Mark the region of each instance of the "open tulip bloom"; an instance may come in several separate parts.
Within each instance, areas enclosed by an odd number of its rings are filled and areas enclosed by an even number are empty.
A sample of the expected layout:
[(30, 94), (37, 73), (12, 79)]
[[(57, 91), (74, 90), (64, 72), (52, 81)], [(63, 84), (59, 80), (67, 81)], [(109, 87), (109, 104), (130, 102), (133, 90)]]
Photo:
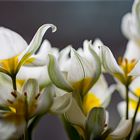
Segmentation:
[[(13, 79), (13, 83), (15, 83), (15, 78), (19, 70), (22, 65), (44, 65), (46, 62), (33, 55), (38, 49), (39, 48), (43, 37), (47, 29), (48, 29), (51, 27), (53, 32), (55, 32), (56, 28), (54, 25), (50, 24), (45, 24), (41, 26), (36, 33), (29, 45), (26, 42), (20, 35), (15, 32), (3, 27), (0, 28), (0, 37), (1, 47), (2, 45), (0, 52), (1, 52), (0, 59), (0, 71), (9, 75)], [(16, 89), (16, 85), (13, 85), (15, 89)]]

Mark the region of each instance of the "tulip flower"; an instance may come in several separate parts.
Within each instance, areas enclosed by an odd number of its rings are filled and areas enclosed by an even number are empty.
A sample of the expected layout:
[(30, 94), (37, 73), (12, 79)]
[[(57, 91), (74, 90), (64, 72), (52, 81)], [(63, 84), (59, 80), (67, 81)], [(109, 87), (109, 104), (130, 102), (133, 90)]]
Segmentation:
[(139, 53), (140, 55), (140, 31), (139, 27), (140, 29), (139, 16), (139, 8), (140, 2), (139, 0), (135, 0), (132, 7), (132, 11), (131, 13), (127, 13), (122, 19), (122, 31), (126, 38), (129, 40), (127, 46), (124, 56), (126, 58), (130, 60), (135, 59), (135, 60), (139, 60), (140, 56)]
[(81, 125), (83, 128), (84, 124), (84, 119), (88, 114), (91, 110), (92, 108), (97, 107), (105, 107), (105, 109), (108, 105), (111, 97), (111, 95), (115, 89), (115, 85), (110, 85), (112, 86), (108, 87), (107, 83), (103, 75), (101, 75), (97, 82), (95, 84), (88, 92), (84, 97), (82, 105), (82, 108), (80, 108), (74, 98), (73, 100), (73, 104), (71, 104), (71, 106), (65, 114), (65, 115), (69, 122), (71, 122), (73, 124)]
[[(70, 49), (70, 47), (69, 47), (64, 50), (63, 49), (63, 54), (61, 58), (62, 61), (59, 62), (59, 65), (53, 55), (50, 55), (50, 58), (48, 70), (50, 78), (55, 85), (59, 88), (67, 91), (72, 92), (72, 91), (80, 93), (82, 97), (89, 89), (90, 89), (97, 80), (99, 77), (101, 69), (100, 61), (96, 53), (91, 49), (89, 49), (90, 51), (90, 55), (93, 61), (92, 62), (92, 63), (85, 58), (79, 55), (74, 49)], [(69, 54), (70, 52), (70, 56), (69, 58)], [(60, 63), (60, 68), (59, 66)], [(62, 59), (63, 57), (63, 61)]]
[[(15, 78), (21, 66), (25, 64), (28, 65), (44, 65), (45, 62), (38, 60), (38, 58), (34, 56), (32, 56), (38, 49), (41, 43), (43, 37), (47, 29), (48, 29), (51, 27), (53, 32), (57, 31), (56, 30), (56, 28), (54, 25), (50, 24), (45, 24), (41, 26), (36, 33), (29, 45), (27, 45), (26, 41), (18, 34), (11, 30), (3, 27), (0, 28), (0, 37), (1, 47), (2, 45), (0, 52), (1, 52), (0, 59), (0, 71), (5, 73), (12, 77), (13, 81), (14, 84), (15, 82)], [(16, 85), (14, 85), (15, 90), (16, 89)]]
[(12, 86), (12, 84), (5, 79), (6, 78), (1, 77), (2, 81), (0, 83), (0, 118), (1, 116), (0, 125), (0, 137), (2, 140), (13, 139), (17, 139), (21, 138), (24, 134), (26, 127), (28, 127), (28, 122), (33, 118), (36, 116), (45, 112), (48, 110), (52, 103), (52, 100), (50, 95), (48, 92), (48, 88), (45, 89), (40, 92), (39, 90), (39, 86), (37, 81), (32, 79), (27, 80), (27, 81), (24, 85), (21, 91), (13, 91)]
[(35, 57), (42, 61), (46, 62), (46, 64), (42, 66), (22, 66), (20, 69), (18, 74), (17, 75), (17, 83), (21, 83), (21, 85), (28, 79), (33, 78), (31, 79), (36, 79), (39, 83), (40, 87), (43, 88), (49, 84), (51, 82), (49, 77), (48, 74), (48, 59), (49, 61), (48, 54), (50, 53), (54, 55), (57, 60), (59, 56), (59, 52), (57, 48), (53, 48), (48, 40), (44, 40), (37, 54), (33, 55)]
[(108, 47), (104, 46), (100, 47), (101, 51), (100, 49), (101, 53), (101, 58), (102, 64), (105, 70), (111, 74), (115, 77), (121, 82), (125, 85), (127, 84), (128, 85), (132, 82), (133, 78), (130, 74), (133, 70), (133, 69), (135, 66), (137, 62), (134, 59), (130, 60), (123, 58), (125, 59), (119, 58), (118, 60), (118, 64), (117, 62), (111, 51)]

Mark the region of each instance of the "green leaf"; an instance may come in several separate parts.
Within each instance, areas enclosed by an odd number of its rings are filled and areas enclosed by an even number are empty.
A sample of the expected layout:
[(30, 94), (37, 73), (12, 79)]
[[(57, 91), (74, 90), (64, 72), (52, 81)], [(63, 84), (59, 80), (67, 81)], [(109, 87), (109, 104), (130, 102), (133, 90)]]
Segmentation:
[(87, 119), (86, 124), (86, 129), (85, 127), (86, 133), (86, 139), (89, 140), (97, 140), (101, 139), (101, 136), (105, 126), (104, 127), (105, 123), (105, 110), (103, 108), (99, 107), (97, 108), (93, 108), (90, 112)]
[(48, 71), (50, 78), (54, 84), (58, 87), (67, 91), (70, 92), (73, 90), (71, 86), (65, 79), (57, 64), (57, 63), (53, 55), (49, 55), (49, 62)]

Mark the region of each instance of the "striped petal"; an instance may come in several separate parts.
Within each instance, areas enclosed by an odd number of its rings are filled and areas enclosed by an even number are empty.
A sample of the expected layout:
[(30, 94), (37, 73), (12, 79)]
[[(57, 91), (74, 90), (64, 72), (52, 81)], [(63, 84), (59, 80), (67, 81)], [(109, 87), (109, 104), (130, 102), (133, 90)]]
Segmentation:
[(80, 126), (84, 127), (85, 125), (86, 118), (79, 107), (75, 100), (76, 99), (73, 99), (71, 105), (67, 111), (66, 110), (65, 116), (66, 118), (71, 124)]
[(101, 49), (101, 61), (104, 68), (106, 72), (107, 72), (113, 75), (117, 78), (123, 83), (125, 83), (124, 73), (123, 71), (117, 63), (114, 56), (113, 55), (111, 51), (108, 47), (104, 46), (100, 47)]
[(48, 71), (50, 78), (54, 84), (58, 87), (67, 91), (72, 91), (73, 90), (71, 86), (65, 78), (63, 74), (60, 70), (56, 60), (53, 55), (49, 55), (49, 62)]
[(52, 32), (55, 32), (56, 30), (56, 26), (55, 26), (51, 24), (45, 24), (41, 26), (38, 30), (34, 36), (32, 40), (24, 52), (20, 55), (20, 60), (18, 61), (20, 61), (18, 66), (18, 70), (21, 66), (22, 65), (23, 65), (28, 58), (37, 51), (40, 46), (42, 39), (45, 33), (50, 27), (52, 28)]

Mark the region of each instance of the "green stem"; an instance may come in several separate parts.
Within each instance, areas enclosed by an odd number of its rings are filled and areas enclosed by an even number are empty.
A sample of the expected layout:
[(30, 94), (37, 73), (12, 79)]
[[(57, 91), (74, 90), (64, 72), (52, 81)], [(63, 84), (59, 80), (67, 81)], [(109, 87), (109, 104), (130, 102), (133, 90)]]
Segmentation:
[(12, 78), (13, 88), (15, 90), (17, 90), (16, 79), (16, 75), (15, 75), (10, 78)]
[(126, 119), (129, 119), (129, 89), (127, 84), (126, 87)]
[(24, 140), (28, 140), (28, 132), (27, 123), (26, 121), (26, 125), (24, 135)]
[(25, 125), (24, 137), (24, 140), (29, 140), (28, 131), (28, 104), (27, 97), (27, 93), (26, 92), (24, 93), (25, 99), (25, 121), (26, 125), (25, 123), (26, 127)]
[(132, 127), (129, 135), (127, 140), (129, 140), (130, 139), (134, 129), (136, 117), (137, 115), (140, 104), (140, 96), (136, 107), (136, 108), (132, 121)]

